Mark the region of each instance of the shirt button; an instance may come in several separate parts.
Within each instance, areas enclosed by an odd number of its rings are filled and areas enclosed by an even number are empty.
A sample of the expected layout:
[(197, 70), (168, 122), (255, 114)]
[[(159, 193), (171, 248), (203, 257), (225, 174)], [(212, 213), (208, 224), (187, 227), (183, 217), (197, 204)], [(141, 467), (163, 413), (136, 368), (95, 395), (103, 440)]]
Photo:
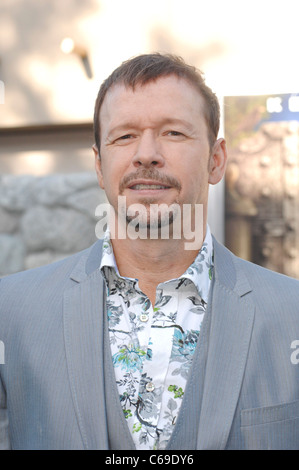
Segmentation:
[(140, 321), (145, 322), (147, 322), (149, 318), (149, 315), (145, 313), (141, 313), (139, 317)]
[(150, 392), (154, 391), (155, 387), (155, 386), (152, 382), (148, 382), (146, 385), (146, 389), (149, 393)]

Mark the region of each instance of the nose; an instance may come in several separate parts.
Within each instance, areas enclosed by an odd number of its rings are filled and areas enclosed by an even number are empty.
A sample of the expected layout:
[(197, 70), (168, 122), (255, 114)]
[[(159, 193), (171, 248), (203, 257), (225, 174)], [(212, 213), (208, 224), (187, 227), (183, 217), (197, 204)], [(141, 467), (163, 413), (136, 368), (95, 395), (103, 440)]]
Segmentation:
[(133, 158), (133, 165), (136, 167), (144, 166), (145, 167), (149, 167), (153, 166), (162, 167), (164, 164), (164, 159), (162, 155), (160, 147), (156, 137), (155, 137), (154, 133), (149, 130), (148, 132), (145, 132), (140, 136), (135, 154)]

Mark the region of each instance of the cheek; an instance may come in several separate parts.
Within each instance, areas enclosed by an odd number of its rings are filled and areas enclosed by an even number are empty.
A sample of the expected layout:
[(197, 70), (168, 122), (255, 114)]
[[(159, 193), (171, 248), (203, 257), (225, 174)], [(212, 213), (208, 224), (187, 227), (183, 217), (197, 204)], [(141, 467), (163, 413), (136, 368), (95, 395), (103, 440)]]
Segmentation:
[(121, 180), (122, 174), (120, 166), (116, 164), (112, 164), (110, 161), (109, 165), (103, 163), (101, 169), (101, 173), (99, 177), (101, 181), (100, 185), (102, 189), (104, 189), (108, 197), (114, 197), (118, 194), (119, 190), (119, 184)]
[(131, 172), (136, 171), (136, 168), (132, 167), (131, 161), (124, 152), (120, 153), (116, 155), (111, 152), (107, 155), (105, 155), (105, 160), (102, 165), (102, 173), (106, 191), (119, 191), (121, 181), (123, 180), (124, 176)]
[(190, 169), (189, 174), (185, 178), (185, 192), (192, 201), (198, 201), (199, 199), (203, 202), (208, 191), (208, 173), (206, 168), (193, 168), (193, 170)]

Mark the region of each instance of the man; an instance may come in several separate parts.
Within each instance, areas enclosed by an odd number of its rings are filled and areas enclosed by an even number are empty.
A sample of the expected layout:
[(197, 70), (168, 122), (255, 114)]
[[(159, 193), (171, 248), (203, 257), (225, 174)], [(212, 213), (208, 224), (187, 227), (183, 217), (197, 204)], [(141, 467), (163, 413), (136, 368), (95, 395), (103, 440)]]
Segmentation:
[(2, 279), (0, 286), (0, 338), (5, 347), (5, 364), (1, 365), (0, 412), (0, 440), (2, 448), (23, 449), (168, 449), (299, 449), (299, 372), (296, 346), (299, 339), (299, 282), (237, 258), (214, 239), (207, 224), (208, 187), (223, 178), (227, 158), (225, 140), (219, 137), (219, 107), (216, 97), (206, 85), (200, 73), (177, 57), (150, 54), (139, 56), (124, 63), (102, 84), (95, 107), (95, 164), (100, 186), (105, 190), (112, 209), (107, 231), (94, 246), (65, 260)]

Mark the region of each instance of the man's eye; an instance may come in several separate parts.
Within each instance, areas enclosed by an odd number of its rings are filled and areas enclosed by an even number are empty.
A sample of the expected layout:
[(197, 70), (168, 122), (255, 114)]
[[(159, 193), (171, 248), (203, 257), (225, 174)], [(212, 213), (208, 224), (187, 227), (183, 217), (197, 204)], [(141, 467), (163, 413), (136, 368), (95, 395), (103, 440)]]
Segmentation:
[(127, 140), (133, 137), (132, 136), (131, 134), (127, 134), (125, 135), (124, 135), (118, 138), (117, 140)]
[(183, 134), (181, 132), (172, 130), (170, 132), (169, 130), (167, 134), (173, 136), (183, 136)]
[(119, 145), (127, 143), (129, 143), (130, 140), (134, 138), (134, 135), (132, 134), (125, 134), (118, 137), (116, 137), (113, 141), (114, 144), (119, 144)]

